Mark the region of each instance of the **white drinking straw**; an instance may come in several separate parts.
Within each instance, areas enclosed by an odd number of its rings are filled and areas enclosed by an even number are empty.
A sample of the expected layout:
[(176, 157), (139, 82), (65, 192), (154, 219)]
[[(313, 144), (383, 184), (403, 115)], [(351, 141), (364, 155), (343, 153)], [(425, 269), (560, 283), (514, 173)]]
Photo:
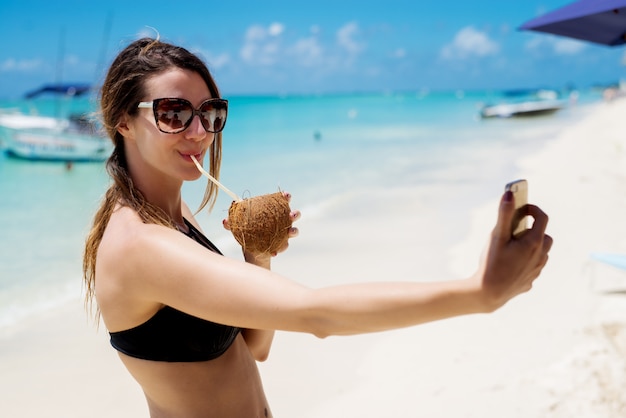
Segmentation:
[(241, 201), (242, 199), (238, 197), (235, 193), (231, 191), (223, 185), (216, 179), (207, 172), (196, 159), (194, 155), (190, 155), (191, 158), (200, 172), (225, 192), (232, 198), (236, 201)]

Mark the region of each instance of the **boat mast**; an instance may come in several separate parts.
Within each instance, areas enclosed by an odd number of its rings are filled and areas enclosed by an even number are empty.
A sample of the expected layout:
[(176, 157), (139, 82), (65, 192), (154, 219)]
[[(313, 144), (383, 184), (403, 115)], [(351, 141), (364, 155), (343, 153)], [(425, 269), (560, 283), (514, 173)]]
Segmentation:
[[(56, 73), (55, 82), (57, 85), (61, 85), (63, 78), (64, 55), (65, 43), (65, 26), (62, 26), (60, 30), (58, 49), (57, 54), (57, 58)], [(61, 100), (63, 99), (62, 95), (58, 95), (56, 102), (55, 111), (55, 115), (58, 119), (62, 116), (61, 107)]]

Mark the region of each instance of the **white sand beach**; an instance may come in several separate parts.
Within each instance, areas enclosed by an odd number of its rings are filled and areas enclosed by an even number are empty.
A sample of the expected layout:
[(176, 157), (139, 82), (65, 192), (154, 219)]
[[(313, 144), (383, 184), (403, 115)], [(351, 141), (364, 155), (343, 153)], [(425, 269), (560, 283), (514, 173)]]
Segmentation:
[[(519, 176), (529, 180), (531, 201), (542, 207), (550, 217), (549, 233), (555, 238), (549, 264), (531, 292), (519, 297), (494, 314), (463, 317), (396, 331), (353, 337), (333, 337), (323, 340), (307, 335), (278, 332), (269, 361), (259, 364), (274, 417), (285, 418), (463, 417), (476, 418), (613, 418), (626, 416), (626, 288), (626, 273), (592, 260), (589, 255), (595, 251), (626, 253), (626, 124), (626, 99), (598, 104), (589, 116), (565, 128), (544, 147), (519, 158)], [(440, 213), (428, 207), (428, 194), (446, 192), (421, 188), (417, 191), (397, 187), (374, 193), (356, 190), (320, 214), (304, 214), (298, 223), (301, 233), (289, 250), (274, 261), (274, 270), (311, 286), (324, 286), (346, 281), (402, 280), (438, 280), (470, 275), (496, 219), (500, 190), (494, 190), (492, 198), (473, 213)], [(109, 345), (105, 328), (97, 330), (90, 324), (78, 298), (59, 309), (16, 326), (0, 335), (0, 417), (148, 417), (144, 397)], [(450, 248), (438, 231), (451, 215), (468, 223), (470, 233)]]

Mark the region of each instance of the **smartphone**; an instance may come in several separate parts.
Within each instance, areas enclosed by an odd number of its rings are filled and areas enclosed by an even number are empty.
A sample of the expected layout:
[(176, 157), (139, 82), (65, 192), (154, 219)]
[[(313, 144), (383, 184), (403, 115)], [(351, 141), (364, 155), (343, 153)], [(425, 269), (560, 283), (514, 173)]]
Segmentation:
[(516, 211), (511, 227), (511, 232), (513, 236), (516, 236), (527, 229), (528, 229), (528, 217), (520, 213), (520, 208), (528, 203), (528, 182), (524, 179), (519, 179), (506, 184), (505, 191), (510, 191), (513, 193)]

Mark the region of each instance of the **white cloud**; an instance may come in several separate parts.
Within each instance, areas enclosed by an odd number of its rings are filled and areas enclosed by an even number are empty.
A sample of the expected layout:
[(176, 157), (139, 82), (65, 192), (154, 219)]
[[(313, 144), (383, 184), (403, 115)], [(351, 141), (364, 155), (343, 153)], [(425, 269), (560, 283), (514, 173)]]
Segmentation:
[(223, 68), (232, 62), (232, 56), (228, 53), (215, 54), (208, 50), (201, 47), (191, 47), (190, 51), (200, 56), (207, 65), (211, 71)]
[(321, 64), (323, 57), (323, 49), (316, 37), (309, 37), (297, 40), (290, 51), (295, 57), (298, 64), (308, 67), (318, 65), (316, 64)]
[(364, 49), (364, 45), (356, 41), (355, 38), (358, 34), (359, 30), (358, 25), (354, 22), (349, 22), (339, 29), (337, 33), (337, 41), (338, 45), (347, 51), (350, 55), (356, 55)]
[(587, 44), (581, 41), (568, 38), (546, 35), (537, 35), (525, 43), (525, 49), (531, 51), (536, 51), (549, 50), (558, 55), (574, 55), (579, 53), (586, 48)]
[(209, 66), (213, 69), (219, 69), (224, 67), (231, 62), (231, 58), (228, 53), (224, 53), (215, 55), (208, 53), (203, 54), (207, 57), (207, 62)]
[(251, 42), (258, 41), (265, 39), (267, 35), (267, 30), (263, 27), (259, 25), (253, 25), (248, 28), (246, 32), (245, 38), (247, 42)]
[(284, 25), (280, 23), (274, 22), (276, 23), (273, 23), (269, 26), (268, 31), (269, 35), (274, 36), (278, 36), (283, 33), (284, 29)]
[(585, 49), (586, 44), (581, 41), (574, 40), (570, 39), (559, 39), (554, 42), (553, 47), (555, 52), (560, 55), (573, 55), (578, 53)]
[[(287, 37), (285, 25), (276, 22), (268, 25), (253, 25), (248, 27), (244, 35), (244, 42), (239, 51), (239, 57), (244, 64), (268, 67), (278, 67), (283, 65), (312, 68), (317, 68), (324, 72), (330, 71), (334, 68), (350, 66), (355, 58), (365, 49), (365, 43), (359, 40), (359, 26), (354, 22), (349, 22), (340, 27), (337, 31), (334, 45), (323, 45), (320, 38), (323, 29), (317, 25), (312, 25), (309, 29), (307, 34), (301, 37)], [(400, 49), (394, 52), (394, 56), (402, 58), (404, 51)]]
[(447, 59), (463, 59), (475, 56), (482, 57), (496, 54), (500, 49), (498, 44), (489, 38), (487, 34), (478, 30), (471, 26), (469, 26), (460, 30), (456, 35), (452, 42), (444, 46), (440, 53), (440, 57)]
[(259, 25), (250, 26), (246, 31), (244, 44), (240, 51), (240, 55), (243, 61), (253, 65), (271, 65), (275, 63), (281, 50), (281, 36), (285, 28), (283, 24), (275, 22), (266, 27)]
[(0, 63), (0, 71), (4, 72), (23, 71), (30, 71), (35, 70), (39, 68), (43, 65), (43, 61), (39, 59), (23, 60), (17, 60), (13, 58), (9, 58)]
[(544, 42), (544, 38), (543, 37), (535, 36), (525, 43), (524, 48), (527, 50), (531, 51), (536, 50), (541, 47), (541, 46)]

